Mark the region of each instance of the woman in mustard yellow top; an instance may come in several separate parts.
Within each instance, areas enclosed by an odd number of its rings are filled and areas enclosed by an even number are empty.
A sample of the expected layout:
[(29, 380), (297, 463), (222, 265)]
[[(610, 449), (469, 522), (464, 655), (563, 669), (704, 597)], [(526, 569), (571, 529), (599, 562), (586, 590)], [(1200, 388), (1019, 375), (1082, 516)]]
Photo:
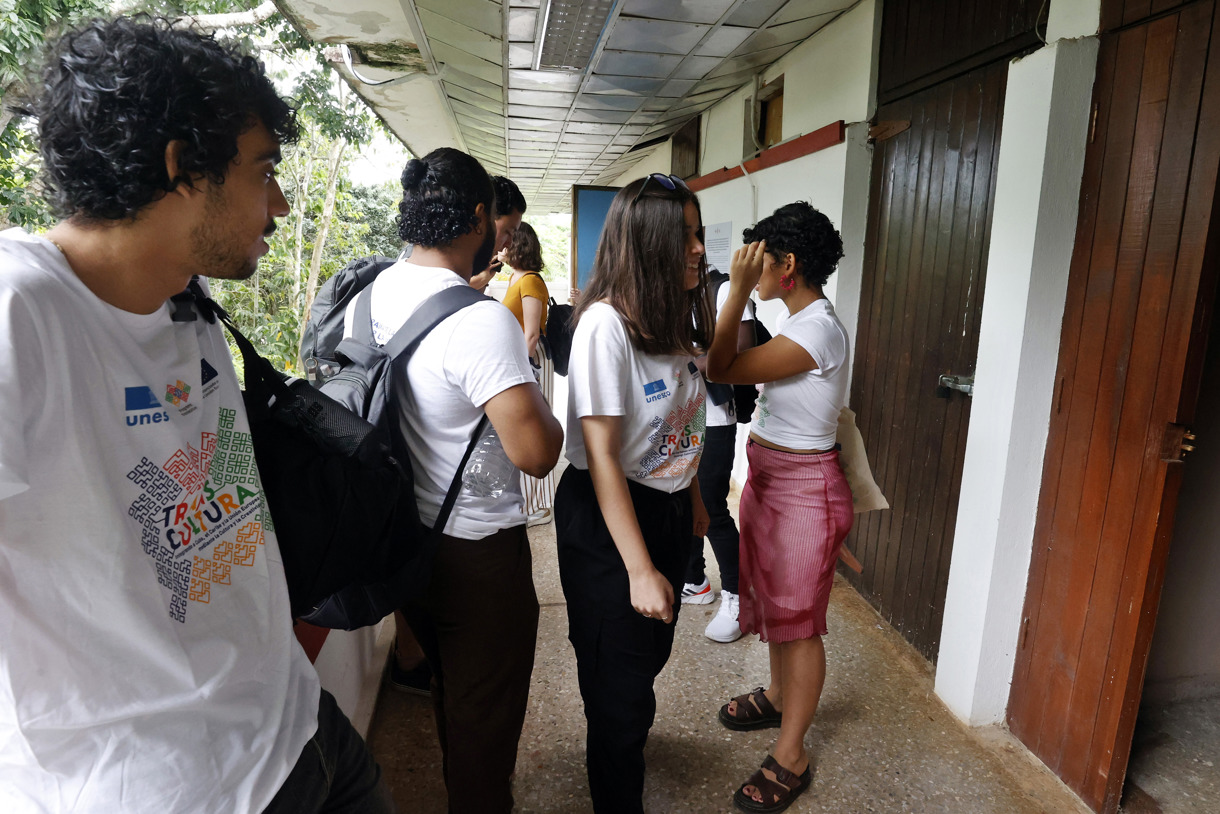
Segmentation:
[(522, 222), (516, 231), (511, 243), (505, 250), (501, 259), (513, 270), (509, 285), (502, 302), (515, 315), (522, 327), (530, 356), (536, 365), (541, 361), (538, 350), (539, 339), (545, 330), (549, 293), (546, 284), (541, 275), (544, 265), (541, 255), (541, 247), (536, 233), (529, 224)]

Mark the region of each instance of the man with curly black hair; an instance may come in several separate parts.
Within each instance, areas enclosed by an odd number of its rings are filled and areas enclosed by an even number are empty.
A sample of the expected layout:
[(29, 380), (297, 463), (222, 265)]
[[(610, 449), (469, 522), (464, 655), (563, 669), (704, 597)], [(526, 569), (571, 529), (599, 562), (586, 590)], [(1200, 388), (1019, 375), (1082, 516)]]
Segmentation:
[(495, 199), (495, 219), (496, 239), (493, 251), (493, 259), (486, 268), (472, 276), (470, 284), (480, 292), (484, 291), (503, 266), (502, 253), (511, 243), (527, 209), (525, 198), (516, 184), (508, 178), (501, 176), (491, 176)]
[[(505, 814), (512, 809), (511, 779), (526, 709), (539, 613), (533, 581), (520, 472), (543, 478), (554, 466), (562, 448), (563, 432), (536, 384), (520, 327), (510, 311), (490, 298), (464, 308), (436, 325), (420, 342), (396, 385), (395, 402), (402, 408), (401, 426), (410, 457), (421, 519), (434, 524), (468, 444), (484, 415), (490, 420), (462, 475), (462, 485), (434, 559), (431, 583), (422, 603), (402, 608), (433, 669), (433, 692), (450, 814)], [(444, 147), (408, 163), (402, 173), (399, 236), (414, 246), (412, 254), (379, 274), (373, 283), (370, 307), (374, 341), (384, 344), (418, 307), (443, 288), (468, 285), (474, 271), (486, 268), (496, 245), (493, 182), (476, 159), (460, 151)], [(350, 334), (354, 308), (349, 311), (346, 332)]]
[(282, 144), (297, 138), (294, 115), (253, 58), (208, 37), (145, 18), (92, 22), (62, 38), (50, 51), (37, 110), (47, 185), (62, 220), (42, 238), (14, 228), (0, 235), (0, 705), (0, 811), (147, 812), (394, 812), (393, 803), (362, 740), (326, 692), (293, 633), (279, 545), (268, 518), (239, 387), (223, 335), (180, 297), (192, 277), (245, 278), (253, 273), (287, 204), (274, 176)]

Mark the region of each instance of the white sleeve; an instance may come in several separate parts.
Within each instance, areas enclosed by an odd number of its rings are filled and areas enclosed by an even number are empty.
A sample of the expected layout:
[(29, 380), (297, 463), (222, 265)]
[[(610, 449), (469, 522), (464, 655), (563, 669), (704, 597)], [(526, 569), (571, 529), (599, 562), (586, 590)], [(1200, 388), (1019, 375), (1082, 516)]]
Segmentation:
[(493, 302), (481, 302), (461, 310), (455, 317), (459, 321), (454, 330), (454, 339), (445, 350), (444, 366), (456, 386), (477, 406), (481, 407), (497, 394), (520, 384), (536, 382), (528, 356), (521, 327), (509, 310), (501, 304)]
[(0, 286), (0, 500), (28, 490), (27, 447), (28, 423), (34, 409), (44, 398), (46, 389), (44, 361), (36, 321), (26, 306), (9, 287)]
[(630, 342), (618, 314), (610, 307), (594, 306), (583, 314), (573, 336), (569, 362), (569, 397), (573, 403), (578, 417), (625, 415), (631, 392), (631, 365)]
[[(718, 317), (724, 305), (727, 301), (730, 290), (728, 280), (721, 285), (717, 293), (717, 300), (715, 304), (715, 317)], [(752, 297), (747, 300), (746, 307), (743, 309), (742, 322), (751, 321), (755, 319), (755, 305)]]
[(832, 371), (842, 364), (846, 357), (847, 349), (841, 333), (830, 323), (823, 319), (787, 319), (780, 328), (780, 334), (795, 342), (808, 352), (818, 365), (818, 370), (814, 373), (824, 373)]

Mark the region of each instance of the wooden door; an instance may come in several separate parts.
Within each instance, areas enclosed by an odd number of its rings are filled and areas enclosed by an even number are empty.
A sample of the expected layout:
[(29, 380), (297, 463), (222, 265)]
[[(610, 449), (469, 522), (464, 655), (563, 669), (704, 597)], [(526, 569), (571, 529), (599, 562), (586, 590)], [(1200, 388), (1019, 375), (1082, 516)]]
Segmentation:
[(869, 220), (851, 400), (879, 484), (893, 509), (860, 515), (848, 544), (864, 565), (862, 574), (844, 573), (893, 625), (931, 661), (936, 658), (945, 598), (971, 398), (957, 391), (945, 399), (936, 394), (940, 374), (974, 374), (1007, 65), (1005, 60), (883, 106), (876, 117), (881, 122), (910, 122), (910, 128), (875, 145)]
[(1102, 36), (1094, 100), (1095, 122), (1087, 150), (1075, 250), (1072, 262), (1030, 575), (1008, 715), (1010, 729), (1095, 810), (1114, 813), (1118, 807), (1160, 593), (1181, 471), (1182, 427), (1192, 420), (1214, 294), (1216, 261), (1215, 197), (1220, 148), (1220, 49), (1216, 29), (1216, 3), (1205, 0), (1137, 26)]

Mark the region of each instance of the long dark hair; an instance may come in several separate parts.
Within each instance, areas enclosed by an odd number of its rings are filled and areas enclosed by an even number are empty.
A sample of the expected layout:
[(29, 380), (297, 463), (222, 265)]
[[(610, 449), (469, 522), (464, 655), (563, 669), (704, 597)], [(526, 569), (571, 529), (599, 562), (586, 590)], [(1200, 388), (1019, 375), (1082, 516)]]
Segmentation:
[(621, 314), (633, 345), (645, 354), (669, 354), (692, 353), (698, 348), (710, 346), (714, 322), (707, 294), (706, 258), (701, 258), (698, 287), (685, 291), (686, 255), (684, 206), (691, 201), (700, 213), (700, 239), (702, 235), (701, 211), (696, 195), (680, 187), (671, 191), (645, 177), (632, 182), (618, 192), (610, 206), (595, 257), (591, 282), (581, 296), (573, 317), (576, 322), (593, 303), (605, 300)]
[(522, 222), (516, 230), (506, 253), (507, 263), (513, 270), (539, 272), (545, 268), (541, 253), (541, 246), (535, 230), (526, 222)]

